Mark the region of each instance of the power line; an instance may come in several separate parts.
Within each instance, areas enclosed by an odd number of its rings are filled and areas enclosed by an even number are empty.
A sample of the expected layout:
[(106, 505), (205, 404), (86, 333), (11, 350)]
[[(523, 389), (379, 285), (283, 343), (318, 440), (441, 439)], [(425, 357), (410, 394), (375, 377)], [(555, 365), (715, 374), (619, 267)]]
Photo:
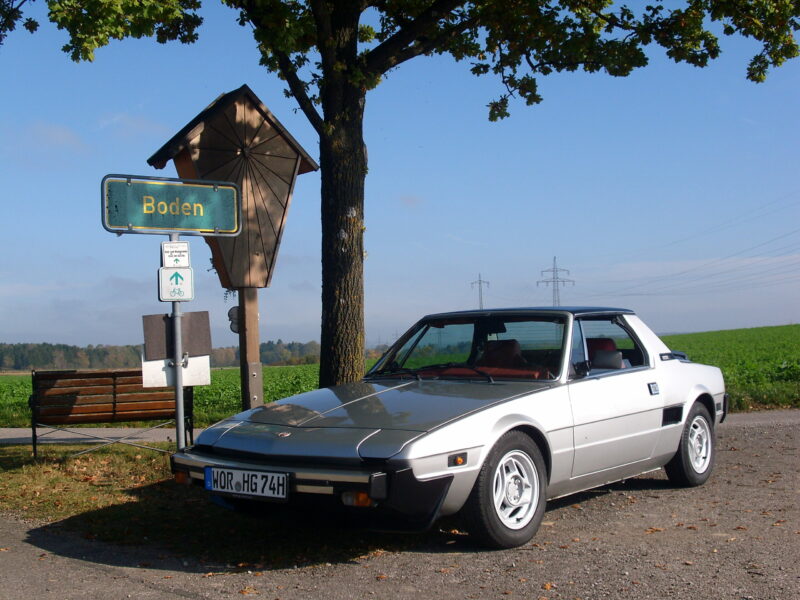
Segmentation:
[[(658, 291), (666, 286), (675, 285), (670, 283), (665, 284), (663, 280), (677, 279), (691, 273), (692, 278), (709, 276), (701, 274), (704, 270), (718, 265), (724, 268), (729, 259), (738, 257), (750, 251), (758, 249), (800, 232), (800, 227), (760, 243), (726, 255), (671, 273), (646, 277), (631, 285), (614, 290), (608, 293), (620, 295), (635, 295), (636, 290), (661, 283), (660, 287), (648, 290), (649, 292)], [(726, 272), (730, 272), (730, 266)], [(622, 283), (621, 280), (615, 283)]]
[(484, 308), (483, 299), (483, 285), (489, 286), (489, 282), (482, 279), (480, 272), (479, 277), (477, 281), (470, 282), (473, 289), (477, 284), (479, 293), (479, 308), (482, 309)]
[(550, 278), (537, 281), (537, 288), (540, 283), (542, 283), (546, 286), (550, 284), (552, 285), (553, 300), (553, 306), (560, 306), (560, 291), (559, 284), (564, 284), (568, 283), (575, 284), (574, 280), (560, 277), (560, 273), (569, 274), (569, 270), (558, 268), (556, 258), (554, 255), (553, 260), (553, 266), (552, 268), (540, 271), (543, 277), (547, 273), (552, 273)]

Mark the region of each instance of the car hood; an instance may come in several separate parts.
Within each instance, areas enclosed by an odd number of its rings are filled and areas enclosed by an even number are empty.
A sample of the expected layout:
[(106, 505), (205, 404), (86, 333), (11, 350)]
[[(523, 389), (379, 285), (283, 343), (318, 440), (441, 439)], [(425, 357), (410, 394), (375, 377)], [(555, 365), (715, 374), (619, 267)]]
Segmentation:
[(486, 382), (439, 380), (364, 381), (311, 391), (243, 412), (204, 431), (197, 439), (197, 444), (228, 450), (276, 456), (346, 458), (387, 458), (398, 452), (410, 441), (441, 425), (491, 405), (550, 387), (550, 382)]

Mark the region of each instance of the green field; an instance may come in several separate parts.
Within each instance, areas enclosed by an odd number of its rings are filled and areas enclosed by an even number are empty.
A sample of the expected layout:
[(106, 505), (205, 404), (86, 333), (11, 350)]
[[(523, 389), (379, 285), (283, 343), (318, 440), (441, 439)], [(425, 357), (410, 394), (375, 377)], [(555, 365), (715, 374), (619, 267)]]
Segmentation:
[[(780, 326), (663, 336), (665, 343), (672, 349), (686, 352), (693, 361), (716, 365), (722, 369), (733, 407), (737, 411), (768, 407), (800, 407), (800, 325)], [(212, 385), (195, 388), (195, 424), (203, 427), (240, 411), (239, 369), (220, 369), (212, 371)], [(318, 364), (280, 367), (264, 367), (264, 399), (268, 402), (287, 396), (317, 388)], [(30, 422), (27, 400), (30, 393), (30, 375), (1, 375), (0, 380), (0, 427), (28, 427)]]
[(672, 349), (686, 352), (691, 360), (720, 367), (724, 375), (727, 389), (731, 397), (733, 409), (738, 411), (761, 407), (800, 407), (800, 325), (779, 326), (663, 336), (664, 342)]
[[(197, 426), (203, 427), (241, 411), (240, 384), (239, 370), (235, 368), (212, 370), (212, 382), (210, 386), (199, 386), (194, 389), (194, 402), (195, 422)], [(287, 396), (315, 389), (318, 385), (319, 365), (301, 365), (297, 366), (263, 367), (264, 401), (271, 402)]]

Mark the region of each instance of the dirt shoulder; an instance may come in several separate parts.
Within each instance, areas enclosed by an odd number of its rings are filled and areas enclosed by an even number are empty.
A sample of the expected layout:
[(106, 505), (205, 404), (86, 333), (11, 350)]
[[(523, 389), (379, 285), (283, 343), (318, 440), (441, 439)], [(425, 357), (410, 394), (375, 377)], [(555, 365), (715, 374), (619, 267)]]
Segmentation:
[[(259, 564), (210, 565), (193, 556), (181, 557), (152, 548), (111, 546), (61, 531), (57, 526), (36, 526), (0, 517), (0, 598), (214, 598), (245, 595), (269, 598), (493, 598), (560, 599), (700, 597), (726, 599), (792, 599), (800, 597), (800, 511), (798, 507), (800, 410), (734, 414), (718, 430), (716, 472), (701, 489), (673, 489), (661, 472), (550, 503), (541, 530), (532, 543), (517, 549), (498, 552), (479, 551), (471, 546), (467, 537), (442, 530), (404, 538), (402, 544), (379, 544), (366, 532), (363, 553), (333, 562), (309, 561), (298, 555), (294, 567), (270, 570)], [(336, 547), (335, 534), (299, 525), (296, 535), (308, 537), (310, 543)], [(231, 531), (231, 536), (254, 535), (255, 528)], [(187, 535), (197, 526), (187, 518)]]

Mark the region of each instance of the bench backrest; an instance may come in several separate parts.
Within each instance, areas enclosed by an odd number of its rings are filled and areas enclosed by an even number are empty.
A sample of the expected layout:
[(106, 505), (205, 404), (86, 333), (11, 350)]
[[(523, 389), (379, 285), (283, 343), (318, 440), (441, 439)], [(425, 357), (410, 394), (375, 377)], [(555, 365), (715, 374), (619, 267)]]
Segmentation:
[[(175, 417), (175, 394), (173, 388), (142, 388), (142, 374), (140, 369), (123, 370), (32, 371), (32, 392), (30, 402), (35, 422), (46, 424), (92, 423), (168, 419)], [(186, 388), (185, 401), (187, 416), (191, 415), (191, 388)]]

